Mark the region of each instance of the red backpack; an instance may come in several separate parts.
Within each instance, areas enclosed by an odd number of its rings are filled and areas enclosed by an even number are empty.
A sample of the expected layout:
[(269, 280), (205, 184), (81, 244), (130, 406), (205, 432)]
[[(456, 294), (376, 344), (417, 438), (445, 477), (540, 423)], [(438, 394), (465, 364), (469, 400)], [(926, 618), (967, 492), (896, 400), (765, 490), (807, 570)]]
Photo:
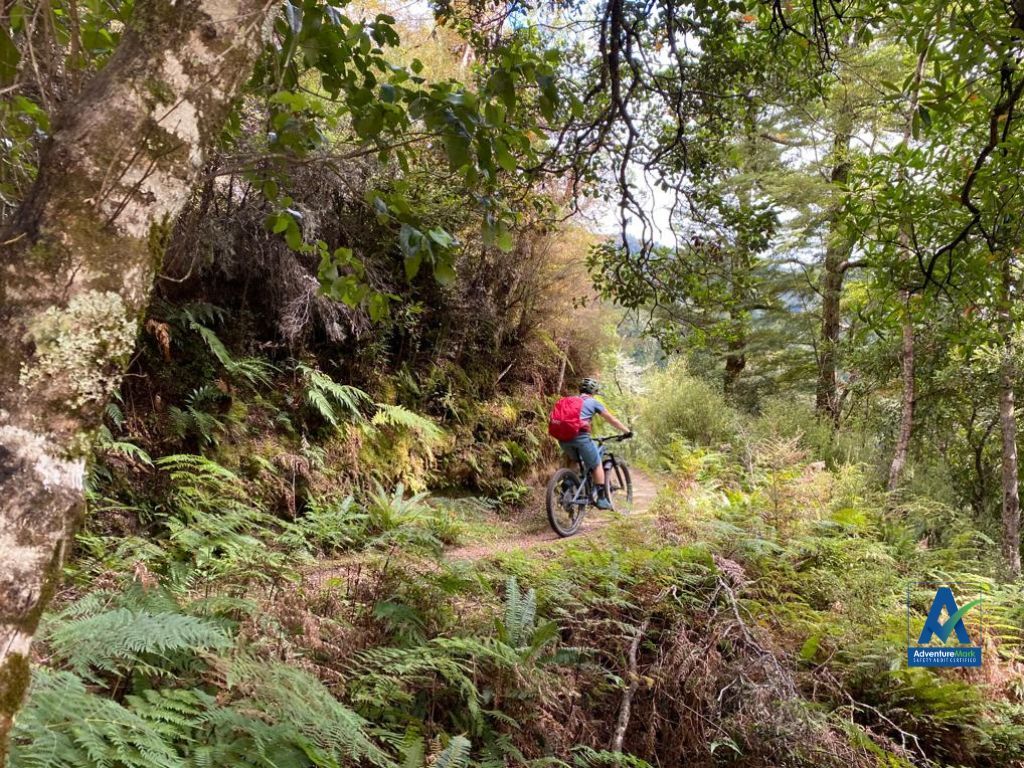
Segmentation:
[(589, 422), (581, 418), (581, 414), (584, 402), (583, 398), (579, 396), (561, 398), (555, 405), (549, 417), (548, 433), (552, 437), (563, 442), (572, 440), (581, 433), (589, 431), (590, 427)]

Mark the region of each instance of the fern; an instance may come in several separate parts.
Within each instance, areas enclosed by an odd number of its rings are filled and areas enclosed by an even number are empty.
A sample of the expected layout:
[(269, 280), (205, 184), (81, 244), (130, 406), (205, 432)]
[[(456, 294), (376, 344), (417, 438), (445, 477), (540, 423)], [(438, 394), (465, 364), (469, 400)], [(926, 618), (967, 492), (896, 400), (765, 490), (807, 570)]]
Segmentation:
[(601, 766), (613, 766), (623, 768), (653, 768), (648, 762), (636, 756), (626, 753), (601, 750), (596, 750), (588, 746), (578, 746), (573, 751), (573, 764), (579, 768), (597, 768)]
[(34, 672), (30, 700), (16, 722), (11, 738), (9, 760), (12, 768), (83, 768), (87, 766), (113, 766), (128, 768), (181, 768), (182, 762), (166, 729), (155, 728), (150, 720), (113, 700), (90, 693), (82, 679), (69, 672), (41, 668)]
[(336, 701), (316, 679), (296, 669), (247, 658), (246, 667), (259, 673), (236, 681), (236, 690), (244, 688), (242, 697), (232, 699), (228, 693), (215, 696), (199, 688), (145, 689), (126, 696), (122, 704), (89, 691), (83, 680), (70, 672), (42, 669), (35, 674), (29, 701), (18, 720), (11, 738), (10, 764), (12, 768), (215, 768), (222, 766), (293, 768), (336, 768), (343, 764), (373, 765), (388, 768), (394, 765), (388, 753), (373, 741), (368, 723)]
[(331, 764), (332, 757), (379, 766), (393, 765), (391, 757), (369, 737), (369, 722), (336, 700), (318, 680), (302, 670), (281, 664), (267, 664), (262, 660), (243, 657), (235, 660), (229, 676), (229, 687), (246, 694), (235, 706), (241, 710), (256, 708), (277, 723), (286, 724), (310, 740), (315, 749), (311, 757), (316, 765)]
[(363, 538), (367, 524), (368, 516), (355, 503), (353, 497), (349, 496), (332, 503), (325, 503), (315, 499), (310, 500), (303, 515), (293, 522), (285, 523), (285, 534), (280, 538), (282, 542), (300, 548), (312, 547), (316, 551), (328, 556), (353, 546)]
[(267, 361), (259, 357), (234, 358), (212, 326), (223, 322), (227, 314), (225, 310), (212, 304), (200, 303), (193, 303), (181, 307), (170, 309), (166, 313), (169, 319), (177, 325), (198, 335), (217, 361), (233, 380), (243, 383), (251, 387), (261, 386), (269, 386), (272, 374), (279, 372), (278, 368)]
[(156, 461), (158, 468), (167, 471), (175, 484), (185, 486), (192, 485), (213, 487), (222, 492), (242, 492), (236, 485), (240, 482), (240, 478), (230, 470), (213, 460), (197, 454), (173, 454), (161, 458)]
[(434, 696), (441, 696), (441, 685), (462, 705), (449, 713), (455, 726), (477, 736), (488, 731), (487, 713), (483, 708), (483, 693), (477, 685), (477, 679), (488, 679), (496, 674), (513, 672), (520, 663), (514, 650), (505, 645), (469, 637), (436, 637), (419, 645), (406, 648), (379, 648), (366, 651), (357, 658), (356, 667), (362, 674), (352, 681), (352, 702), (373, 713), (401, 720), (417, 710), (417, 697), (429, 691)]
[(246, 357), (237, 360), (233, 360), (225, 366), (228, 373), (235, 381), (242, 382), (253, 388), (260, 386), (268, 387), (271, 383), (272, 375), (281, 372), (278, 368), (263, 358), (255, 357)]
[(535, 628), (536, 608), (536, 595), (535, 590), (531, 589), (524, 595), (519, 588), (517, 579), (513, 575), (507, 579), (504, 612), (504, 620), (499, 623), (499, 639), (516, 649), (528, 644)]
[(129, 441), (115, 439), (106, 426), (101, 426), (97, 433), (97, 438), (95, 446), (95, 451), (110, 454), (118, 454), (132, 461), (145, 466), (153, 466), (153, 461), (149, 453), (139, 446)]
[(371, 422), (374, 426), (383, 426), (411, 432), (415, 434), (429, 447), (437, 446), (443, 441), (445, 433), (432, 419), (417, 414), (400, 405), (391, 405), (377, 402), (375, 412)]
[(463, 736), (457, 735), (450, 738), (447, 745), (435, 755), (431, 764), (433, 768), (467, 768), (470, 764), (470, 756), (471, 742)]
[(216, 411), (227, 396), (214, 385), (208, 384), (193, 389), (186, 397), (184, 410), (173, 405), (167, 410), (172, 433), (180, 439), (195, 437), (201, 445), (210, 446), (217, 444), (219, 435), (227, 429), (227, 424)]
[(329, 376), (321, 371), (300, 363), (296, 368), (306, 382), (305, 401), (318, 415), (334, 427), (340, 426), (344, 414), (358, 421), (363, 419), (361, 408), (372, 401), (369, 395), (361, 389), (336, 382)]
[(79, 676), (86, 677), (97, 671), (121, 674), (132, 668), (137, 673), (156, 675), (174, 660), (192, 656), (201, 651), (225, 648), (231, 644), (231, 638), (221, 623), (175, 612), (154, 612), (121, 607), (60, 623), (50, 631), (49, 641), (55, 656)]
[(294, 559), (279, 551), (268, 549), (258, 535), (270, 535), (279, 529), (278, 520), (254, 506), (242, 480), (227, 468), (203, 456), (192, 454), (176, 454), (160, 458), (156, 463), (159, 469), (167, 472), (172, 486), (166, 495), (164, 523), (168, 530), (174, 558), (183, 562), (190, 562), (202, 568), (209, 575), (229, 576), (246, 580), (270, 580), (287, 574)]

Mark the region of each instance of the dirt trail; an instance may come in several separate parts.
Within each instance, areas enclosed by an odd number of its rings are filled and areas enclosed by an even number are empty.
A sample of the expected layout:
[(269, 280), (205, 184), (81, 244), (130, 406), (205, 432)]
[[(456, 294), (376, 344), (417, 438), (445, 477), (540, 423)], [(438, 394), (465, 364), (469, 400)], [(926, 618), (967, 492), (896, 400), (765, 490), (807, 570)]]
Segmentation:
[(588, 508), (582, 528), (576, 535), (568, 538), (560, 538), (549, 526), (542, 496), (538, 504), (532, 505), (529, 513), (523, 516), (518, 525), (501, 526), (497, 539), (465, 545), (448, 551), (445, 556), (450, 560), (478, 560), (506, 552), (558, 547), (572, 541), (586, 538), (615, 519), (627, 516), (631, 518), (647, 515), (658, 492), (658, 486), (648, 475), (632, 469), (633, 503), (617, 511), (602, 511), (592, 507)]
[[(651, 507), (657, 495), (659, 486), (648, 476), (633, 469), (632, 474), (634, 499), (632, 504), (617, 511), (605, 512), (589, 507), (580, 533), (568, 538), (560, 538), (550, 528), (545, 511), (543, 493), (538, 493), (534, 501), (518, 517), (507, 519), (489, 512), (486, 517), (469, 521), (464, 539), (472, 542), (446, 551), (443, 556), (450, 561), (471, 562), (510, 552), (550, 549), (554, 550), (570, 542), (584, 540), (617, 519), (650, 518)], [(303, 574), (303, 584), (319, 588), (333, 579), (349, 582), (361, 578), (366, 552), (335, 560), (320, 561)]]

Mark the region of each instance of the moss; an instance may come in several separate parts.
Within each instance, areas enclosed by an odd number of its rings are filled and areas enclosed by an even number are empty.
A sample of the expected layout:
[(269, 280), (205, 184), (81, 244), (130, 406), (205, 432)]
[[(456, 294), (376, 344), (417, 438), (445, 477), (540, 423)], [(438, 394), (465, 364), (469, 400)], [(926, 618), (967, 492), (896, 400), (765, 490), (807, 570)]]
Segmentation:
[(175, 103), (176, 100), (174, 92), (168, 84), (157, 78), (149, 78), (144, 81), (143, 86), (145, 91), (149, 97), (149, 103), (154, 106), (158, 105), (169, 106)]
[(173, 220), (170, 216), (165, 214), (161, 220), (152, 224), (149, 230), (147, 240), (147, 248), (150, 258), (150, 262), (155, 274), (160, 270), (168, 246), (170, 242), (173, 229)]
[[(0, 766), (6, 765), (8, 737), (7, 731), (15, 713), (22, 707), (31, 679), (31, 671), (28, 657), (19, 653), (11, 653), (0, 667)], [(57, 546), (43, 574), (42, 588), (35, 604), (17, 623), (22, 632), (34, 634), (42, 614), (58, 588), (63, 555), (63, 546)]]
[(70, 391), (70, 406), (78, 408), (91, 403), (103, 402), (119, 384), (122, 365), (133, 350), (136, 338), (136, 324), (120, 295), (113, 292), (88, 291), (73, 298), (65, 308), (52, 307), (36, 317), (29, 329), (28, 334), (37, 347), (33, 361), (22, 366), (20, 377), (21, 385), (28, 387), (51, 381)]
[(13, 715), (20, 707), (30, 681), (30, 665), (27, 657), (17, 652), (7, 657), (5, 662), (0, 668), (0, 717), (7, 715)]

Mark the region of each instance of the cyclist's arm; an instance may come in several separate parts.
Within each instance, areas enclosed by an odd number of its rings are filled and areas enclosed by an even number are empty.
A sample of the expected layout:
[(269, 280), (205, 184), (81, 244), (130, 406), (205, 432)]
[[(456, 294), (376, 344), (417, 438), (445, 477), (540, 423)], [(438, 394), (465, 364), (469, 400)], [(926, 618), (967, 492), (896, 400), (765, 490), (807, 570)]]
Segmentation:
[(606, 410), (600, 413), (600, 415), (619, 431), (625, 433), (631, 430), (623, 424), (609, 412)]

